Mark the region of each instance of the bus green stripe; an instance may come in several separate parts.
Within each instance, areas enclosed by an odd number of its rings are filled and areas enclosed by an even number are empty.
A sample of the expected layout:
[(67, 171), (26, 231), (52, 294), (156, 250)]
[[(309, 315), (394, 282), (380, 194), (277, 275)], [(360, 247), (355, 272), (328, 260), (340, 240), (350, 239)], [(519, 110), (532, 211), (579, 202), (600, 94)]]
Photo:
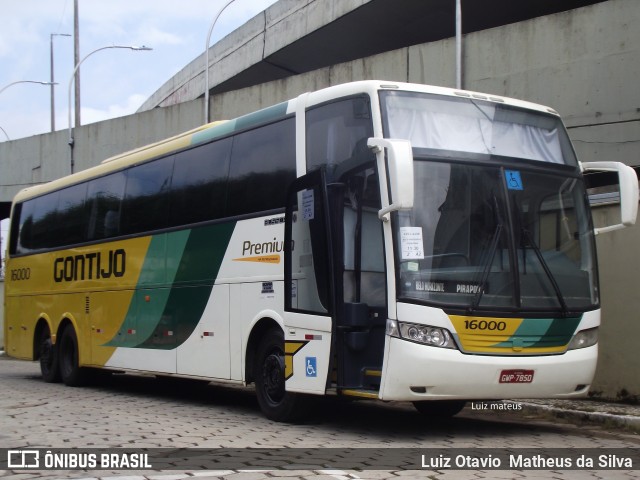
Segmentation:
[[(157, 320), (156, 327), (152, 334), (137, 346), (141, 348), (150, 348), (169, 349), (177, 347), (186, 341), (195, 329), (201, 318), (210, 296), (235, 226), (235, 222), (203, 227), (191, 230), (189, 237), (165, 305), (161, 315)], [(170, 336), (166, 335), (167, 330), (174, 333)]]
[[(167, 234), (161, 234), (152, 237), (143, 262), (135, 293), (130, 304), (124, 321), (113, 338), (103, 346), (132, 347), (138, 346), (141, 339), (145, 339), (151, 336), (165, 307), (169, 292), (169, 288), (156, 288), (166, 286), (168, 280), (174, 276), (175, 272), (168, 271), (172, 266), (171, 262), (164, 259), (181, 258), (189, 234), (189, 230)], [(144, 297), (148, 294), (153, 301), (147, 302)], [(178, 262), (175, 261), (173, 271), (177, 268)], [(128, 331), (135, 331), (135, 334), (129, 334)], [(154, 290), (145, 290), (152, 287)]]
[(280, 118), (285, 118), (288, 106), (288, 102), (283, 102), (250, 114), (245, 115), (236, 119), (236, 130), (242, 130), (265, 123), (274, 121)]
[(288, 102), (285, 102), (248, 114), (233, 120), (222, 123), (193, 134), (190, 143), (193, 145), (205, 142), (256, 126), (269, 122), (277, 120), (286, 116), (288, 106)]
[[(125, 319), (118, 332), (105, 346), (171, 349), (177, 347), (190, 336), (200, 319), (208, 300), (235, 226), (235, 222), (203, 227), (153, 236), (145, 258), (136, 290)], [(126, 333), (135, 329), (135, 335)]]
[(205, 142), (221, 137), (231, 134), (236, 130), (235, 124), (236, 124), (235, 120), (231, 120), (199, 132), (194, 133), (191, 139), (191, 145)]
[(558, 318), (554, 319), (543, 337), (532, 346), (534, 347), (550, 347), (568, 345), (580, 322), (582, 317), (572, 317), (570, 318)]
[(513, 334), (507, 341), (495, 344), (494, 347), (511, 348), (517, 343), (524, 348), (534, 348), (557, 347), (567, 345), (581, 320), (581, 317), (559, 318), (526, 318)]

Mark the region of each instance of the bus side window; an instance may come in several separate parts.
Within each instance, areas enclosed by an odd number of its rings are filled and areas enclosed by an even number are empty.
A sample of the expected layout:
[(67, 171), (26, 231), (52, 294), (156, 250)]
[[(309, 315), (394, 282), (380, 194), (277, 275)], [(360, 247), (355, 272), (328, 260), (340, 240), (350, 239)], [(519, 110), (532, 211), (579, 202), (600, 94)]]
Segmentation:
[(171, 188), (170, 213), (169, 226), (175, 226), (211, 220), (223, 217), (225, 213), (226, 183), (228, 175), (232, 138), (227, 138), (180, 152), (176, 156)]
[(34, 202), (27, 200), (26, 202), (16, 205), (14, 208), (11, 230), (10, 247), (10, 253), (15, 254), (19, 254), (28, 253), (31, 242), (31, 232), (33, 221), (33, 208)]
[(227, 198), (227, 216), (239, 215), (285, 207), (287, 188), (296, 177), (295, 162), (295, 120), (290, 118), (285, 120), (258, 128), (236, 135), (233, 140)]
[(125, 183), (124, 172), (117, 172), (113, 174), (91, 180), (88, 185), (87, 198), (87, 202), (89, 215), (87, 240), (98, 240), (113, 237), (119, 234), (120, 217), (121, 205), (124, 194), (124, 189)]
[(82, 183), (61, 190), (57, 207), (57, 214), (56, 227), (57, 231), (54, 236), (54, 242), (55, 246), (61, 246), (74, 244), (82, 242), (86, 240), (86, 215), (85, 200), (87, 188), (87, 183)]
[(358, 144), (373, 135), (369, 101), (368, 97), (358, 97), (330, 103), (309, 109), (306, 113), (306, 140), (307, 172), (317, 169), (326, 164), (337, 164), (350, 158), (357, 149)]
[(53, 192), (35, 199), (33, 215), (32, 219), (31, 242), (30, 248), (37, 249), (47, 248), (58, 243), (55, 241), (57, 209), (59, 194), (61, 192)]
[(127, 179), (120, 224), (121, 234), (128, 234), (146, 232), (161, 229), (167, 227), (169, 197), (168, 193), (170, 187), (174, 155), (132, 167), (127, 172)]
[(9, 253), (12, 255), (18, 253), (18, 241), (20, 232), (20, 228), (22, 224), (21, 220), (21, 215), (23, 204), (22, 203), (14, 205), (12, 215), (11, 223), (10, 227), (9, 248)]

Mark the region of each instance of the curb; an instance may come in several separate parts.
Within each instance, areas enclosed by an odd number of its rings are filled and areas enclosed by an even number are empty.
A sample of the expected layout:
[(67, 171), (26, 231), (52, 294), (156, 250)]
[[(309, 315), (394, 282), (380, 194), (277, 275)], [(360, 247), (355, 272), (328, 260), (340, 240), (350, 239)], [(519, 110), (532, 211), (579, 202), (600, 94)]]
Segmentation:
[(522, 402), (516, 402), (522, 405), (524, 409), (535, 412), (549, 414), (557, 418), (562, 418), (574, 422), (586, 422), (594, 424), (614, 426), (631, 430), (640, 433), (640, 417), (631, 415), (614, 414), (603, 412), (591, 412), (582, 410), (568, 409), (532, 403)]

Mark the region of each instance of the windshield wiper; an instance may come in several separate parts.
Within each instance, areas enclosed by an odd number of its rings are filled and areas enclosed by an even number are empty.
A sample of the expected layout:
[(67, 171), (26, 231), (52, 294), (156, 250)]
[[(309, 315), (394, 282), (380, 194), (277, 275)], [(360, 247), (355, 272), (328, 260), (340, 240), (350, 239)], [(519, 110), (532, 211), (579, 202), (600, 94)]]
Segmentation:
[(497, 249), (497, 247), (503, 227), (501, 223), (496, 226), (496, 229), (493, 235), (488, 258), (483, 268), (482, 275), (478, 288), (471, 306), (469, 308), (470, 313), (477, 308), (484, 293), (484, 286), (490, 272), (491, 268)]
[[(562, 310), (565, 315), (568, 311), (568, 308), (558, 284), (540, 250), (531, 237), (527, 229), (521, 227), (521, 231), (527, 241), (535, 253), (541, 265), (553, 288), (559, 303), (560, 303)], [(525, 261), (526, 263), (526, 256)]]
[(498, 201), (494, 193), (493, 197), (494, 207), (495, 208), (494, 212), (498, 221), (496, 228), (492, 237), (488, 258), (483, 267), (481, 279), (473, 301), (468, 311), (471, 312), (477, 308), (484, 293), (484, 287), (492, 266), (493, 260), (495, 256), (500, 237), (503, 227), (503, 223), (498, 204)]

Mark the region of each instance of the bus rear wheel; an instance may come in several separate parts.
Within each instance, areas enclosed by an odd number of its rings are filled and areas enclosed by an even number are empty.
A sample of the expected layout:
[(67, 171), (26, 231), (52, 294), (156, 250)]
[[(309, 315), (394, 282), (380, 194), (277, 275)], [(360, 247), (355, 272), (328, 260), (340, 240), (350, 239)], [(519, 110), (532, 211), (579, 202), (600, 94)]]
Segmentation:
[(452, 417), (459, 413), (466, 405), (466, 401), (454, 400), (438, 400), (434, 401), (419, 401), (413, 402), (414, 407), (422, 414), (431, 417), (435, 419), (439, 418), (444, 419)]
[(307, 412), (307, 400), (303, 395), (285, 391), (285, 380), (284, 333), (279, 329), (271, 329), (265, 334), (258, 347), (255, 358), (254, 373), (258, 403), (265, 416), (271, 420), (282, 422), (289, 422), (300, 420)]
[(79, 358), (77, 337), (73, 326), (69, 325), (63, 330), (60, 340), (58, 353), (60, 373), (63, 383), (68, 386), (81, 386), (85, 381), (86, 374), (85, 370), (79, 366)]
[(57, 346), (52, 343), (50, 331), (48, 327), (47, 327), (42, 330), (38, 346), (38, 356), (40, 365), (41, 375), (44, 381), (48, 383), (55, 383), (60, 381), (60, 372), (59, 367)]

